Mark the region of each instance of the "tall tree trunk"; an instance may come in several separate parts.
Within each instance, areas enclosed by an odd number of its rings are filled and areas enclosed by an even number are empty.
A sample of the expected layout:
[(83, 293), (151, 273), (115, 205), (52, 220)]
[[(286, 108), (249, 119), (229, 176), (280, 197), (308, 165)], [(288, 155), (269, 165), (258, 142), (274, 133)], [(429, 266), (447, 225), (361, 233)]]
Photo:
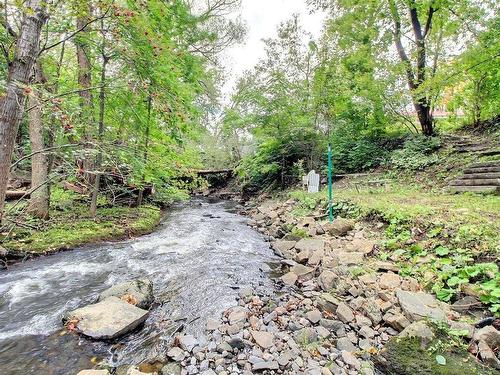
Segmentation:
[(414, 68), (401, 40), (402, 35), (400, 15), (395, 0), (388, 0), (391, 14), (394, 22), (394, 41), (398, 55), (404, 66), (407, 78), (407, 82), (412, 100), (421, 128), (423, 134), (429, 136), (434, 134), (434, 123), (431, 111), (431, 104), (429, 98), (422, 93), (418, 92), (426, 78), (426, 45), (425, 40), (431, 29), (433, 16), (435, 12), (433, 5), (429, 6), (427, 19), (423, 31), (418, 16), (417, 7), (414, 0), (410, 0), (408, 4), (412, 27), (415, 38), (416, 50), (416, 62)]
[[(28, 114), (29, 124), (29, 134), (31, 149), (33, 154), (31, 162), (31, 185), (32, 191), (28, 208), (28, 212), (42, 219), (47, 219), (49, 215), (49, 187), (47, 183), (48, 175), (48, 163), (46, 154), (42, 151), (45, 149), (43, 119), (42, 109), (38, 93), (32, 92), (29, 97), (29, 110)], [(36, 66), (35, 71), (35, 82), (40, 84), (44, 82), (44, 78), (40, 66)]]
[[(104, 134), (104, 126), (105, 104), (105, 93), (106, 71), (109, 58), (105, 53), (105, 44), (104, 25), (102, 20), (101, 23), (102, 29), (103, 37), (102, 35), (103, 40), (101, 53), (102, 57), (102, 63), (100, 83), (99, 104), (99, 114), (98, 139), (99, 147), (102, 147), (102, 143)], [(94, 187), (91, 202), (90, 213), (92, 216), (96, 216), (97, 204), (97, 199), (98, 197), (101, 179), (101, 174), (100, 170), (102, 163), (102, 152), (100, 148), (96, 158), (95, 168), (97, 173), (94, 182)]]
[[(148, 159), (148, 152), (150, 132), (150, 125), (152, 105), (152, 96), (150, 92), (148, 97), (147, 104), (147, 121), (145, 135), (144, 153), (143, 158), (145, 167), (146, 167)], [(143, 187), (140, 191), (139, 191), (137, 200), (136, 205), (139, 206), (141, 205), (144, 197), (144, 186)], [(143, 173), (142, 181), (143, 185), (145, 184), (145, 176)]]
[(26, 10), (24, 14), (16, 47), (14, 59), (10, 65), (8, 74), (6, 92), (5, 96), (0, 100), (0, 222), (2, 221), (4, 208), (5, 198), (11, 160), (19, 125), (22, 118), (26, 92), (27, 90), (25, 87), (29, 82), (39, 49), (39, 43), (41, 30), (47, 18), (45, 7), (46, 2), (42, 0), (28, 0), (25, 6)]
[[(78, 30), (82, 30), (75, 40), (78, 69), (78, 84), (82, 90), (79, 92), (80, 102), (81, 117), (83, 124), (83, 138), (86, 143), (92, 140), (92, 131), (95, 120), (94, 115), (92, 91), (90, 89), (92, 85), (92, 71), (89, 56), (89, 49), (86, 40), (88, 31), (85, 27), (89, 20), (92, 10), (90, 2), (86, 1), (86, 4), (82, 5), (82, 12), (84, 13), (77, 18), (76, 26)], [(91, 157), (86, 157), (81, 161), (84, 172), (85, 179), (88, 184), (92, 184), (94, 179), (93, 175), (86, 172), (93, 169), (93, 161)]]

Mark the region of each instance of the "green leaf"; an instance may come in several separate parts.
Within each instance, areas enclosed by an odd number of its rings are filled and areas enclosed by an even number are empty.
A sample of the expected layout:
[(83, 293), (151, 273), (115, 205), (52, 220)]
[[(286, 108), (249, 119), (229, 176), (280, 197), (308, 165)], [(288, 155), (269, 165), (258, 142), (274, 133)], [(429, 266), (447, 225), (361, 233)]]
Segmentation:
[(447, 248), (443, 246), (439, 246), (435, 248), (435, 253), (439, 256), (445, 256), (449, 254), (450, 252), (451, 251)]
[(444, 357), (441, 355), (436, 355), (436, 362), (440, 365), (444, 365), (442, 366), (446, 365), (446, 361), (445, 357)]

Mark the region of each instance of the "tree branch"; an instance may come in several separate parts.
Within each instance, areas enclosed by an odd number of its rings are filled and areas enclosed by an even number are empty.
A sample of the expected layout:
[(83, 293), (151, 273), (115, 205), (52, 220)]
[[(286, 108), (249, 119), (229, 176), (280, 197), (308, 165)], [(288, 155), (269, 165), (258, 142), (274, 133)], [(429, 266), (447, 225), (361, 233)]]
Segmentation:
[(84, 25), (73, 32), (67, 35), (66, 37), (59, 41), (48, 46), (45, 46), (40, 50), (39, 55), (45, 51), (46, 51), (55, 47), (63, 43), (77, 35), (79, 33), (85, 30), (86, 27), (93, 23), (102, 19), (108, 18), (107, 14), (108, 14), (109, 10), (109, 8), (107, 11), (98, 17), (90, 20), (84, 24)]

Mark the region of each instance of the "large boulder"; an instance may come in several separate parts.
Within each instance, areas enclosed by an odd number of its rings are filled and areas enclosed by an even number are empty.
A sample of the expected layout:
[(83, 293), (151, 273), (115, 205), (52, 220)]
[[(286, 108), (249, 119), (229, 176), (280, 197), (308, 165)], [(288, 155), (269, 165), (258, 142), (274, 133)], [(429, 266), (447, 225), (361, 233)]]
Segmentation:
[(397, 290), (396, 293), (399, 303), (404, 313), (409, 320), (416, 321), (428, 318), (437, 321), (447, 321), (446, 311), (446, 307), (435, 299), (435, 297), (429, 294), (421, 292), (412, 292), (400, 290)]
[(94, 304), (77, 309), (66, 314), (65, 320), (68, 321), (77, 332), (94, 339), (113, 339), (133, 330), (145, 321), (148, 315), (148, 311), (141, 309), (113, 296)]
[(314, 252), (318, 250), (324, 250), (325, 246), (325, 244), (324, 240), (320, 239), (302, 239), (296, 243), (295, 247), (299, 252), (302, 251)]
[(351, 220), (345, 219), (340, 217), (335, 219), (332, 223), (323, 223), (322, 226), (325, 231), (331, 235), (336, 236), (344, 236), (350, 231), (354, 228), (354, 222)]
[(137, 279), (118, 284), (111, 287), (100, 294), (98, 301), (102, 301), (109, 297), (116, 297), (125, 300), (125, 301), (142, 309), (148, 309), (154, 300), (153, 291), (153, 284), (151, 280), (147, 279)]

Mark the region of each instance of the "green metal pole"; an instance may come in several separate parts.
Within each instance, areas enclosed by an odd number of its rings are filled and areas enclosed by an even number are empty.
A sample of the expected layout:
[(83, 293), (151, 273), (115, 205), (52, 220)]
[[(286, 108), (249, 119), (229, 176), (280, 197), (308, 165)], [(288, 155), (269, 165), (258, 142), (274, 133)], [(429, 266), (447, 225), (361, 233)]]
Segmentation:
[(329, 144), (328, 147), (328, 185), (329, 207), (329, 222), (333, 222), (334, 217), (333, 216), (333, 195), (332, 176), (332, 172), (333, 168), (332, 161), (332, 153), (331, 144)]

